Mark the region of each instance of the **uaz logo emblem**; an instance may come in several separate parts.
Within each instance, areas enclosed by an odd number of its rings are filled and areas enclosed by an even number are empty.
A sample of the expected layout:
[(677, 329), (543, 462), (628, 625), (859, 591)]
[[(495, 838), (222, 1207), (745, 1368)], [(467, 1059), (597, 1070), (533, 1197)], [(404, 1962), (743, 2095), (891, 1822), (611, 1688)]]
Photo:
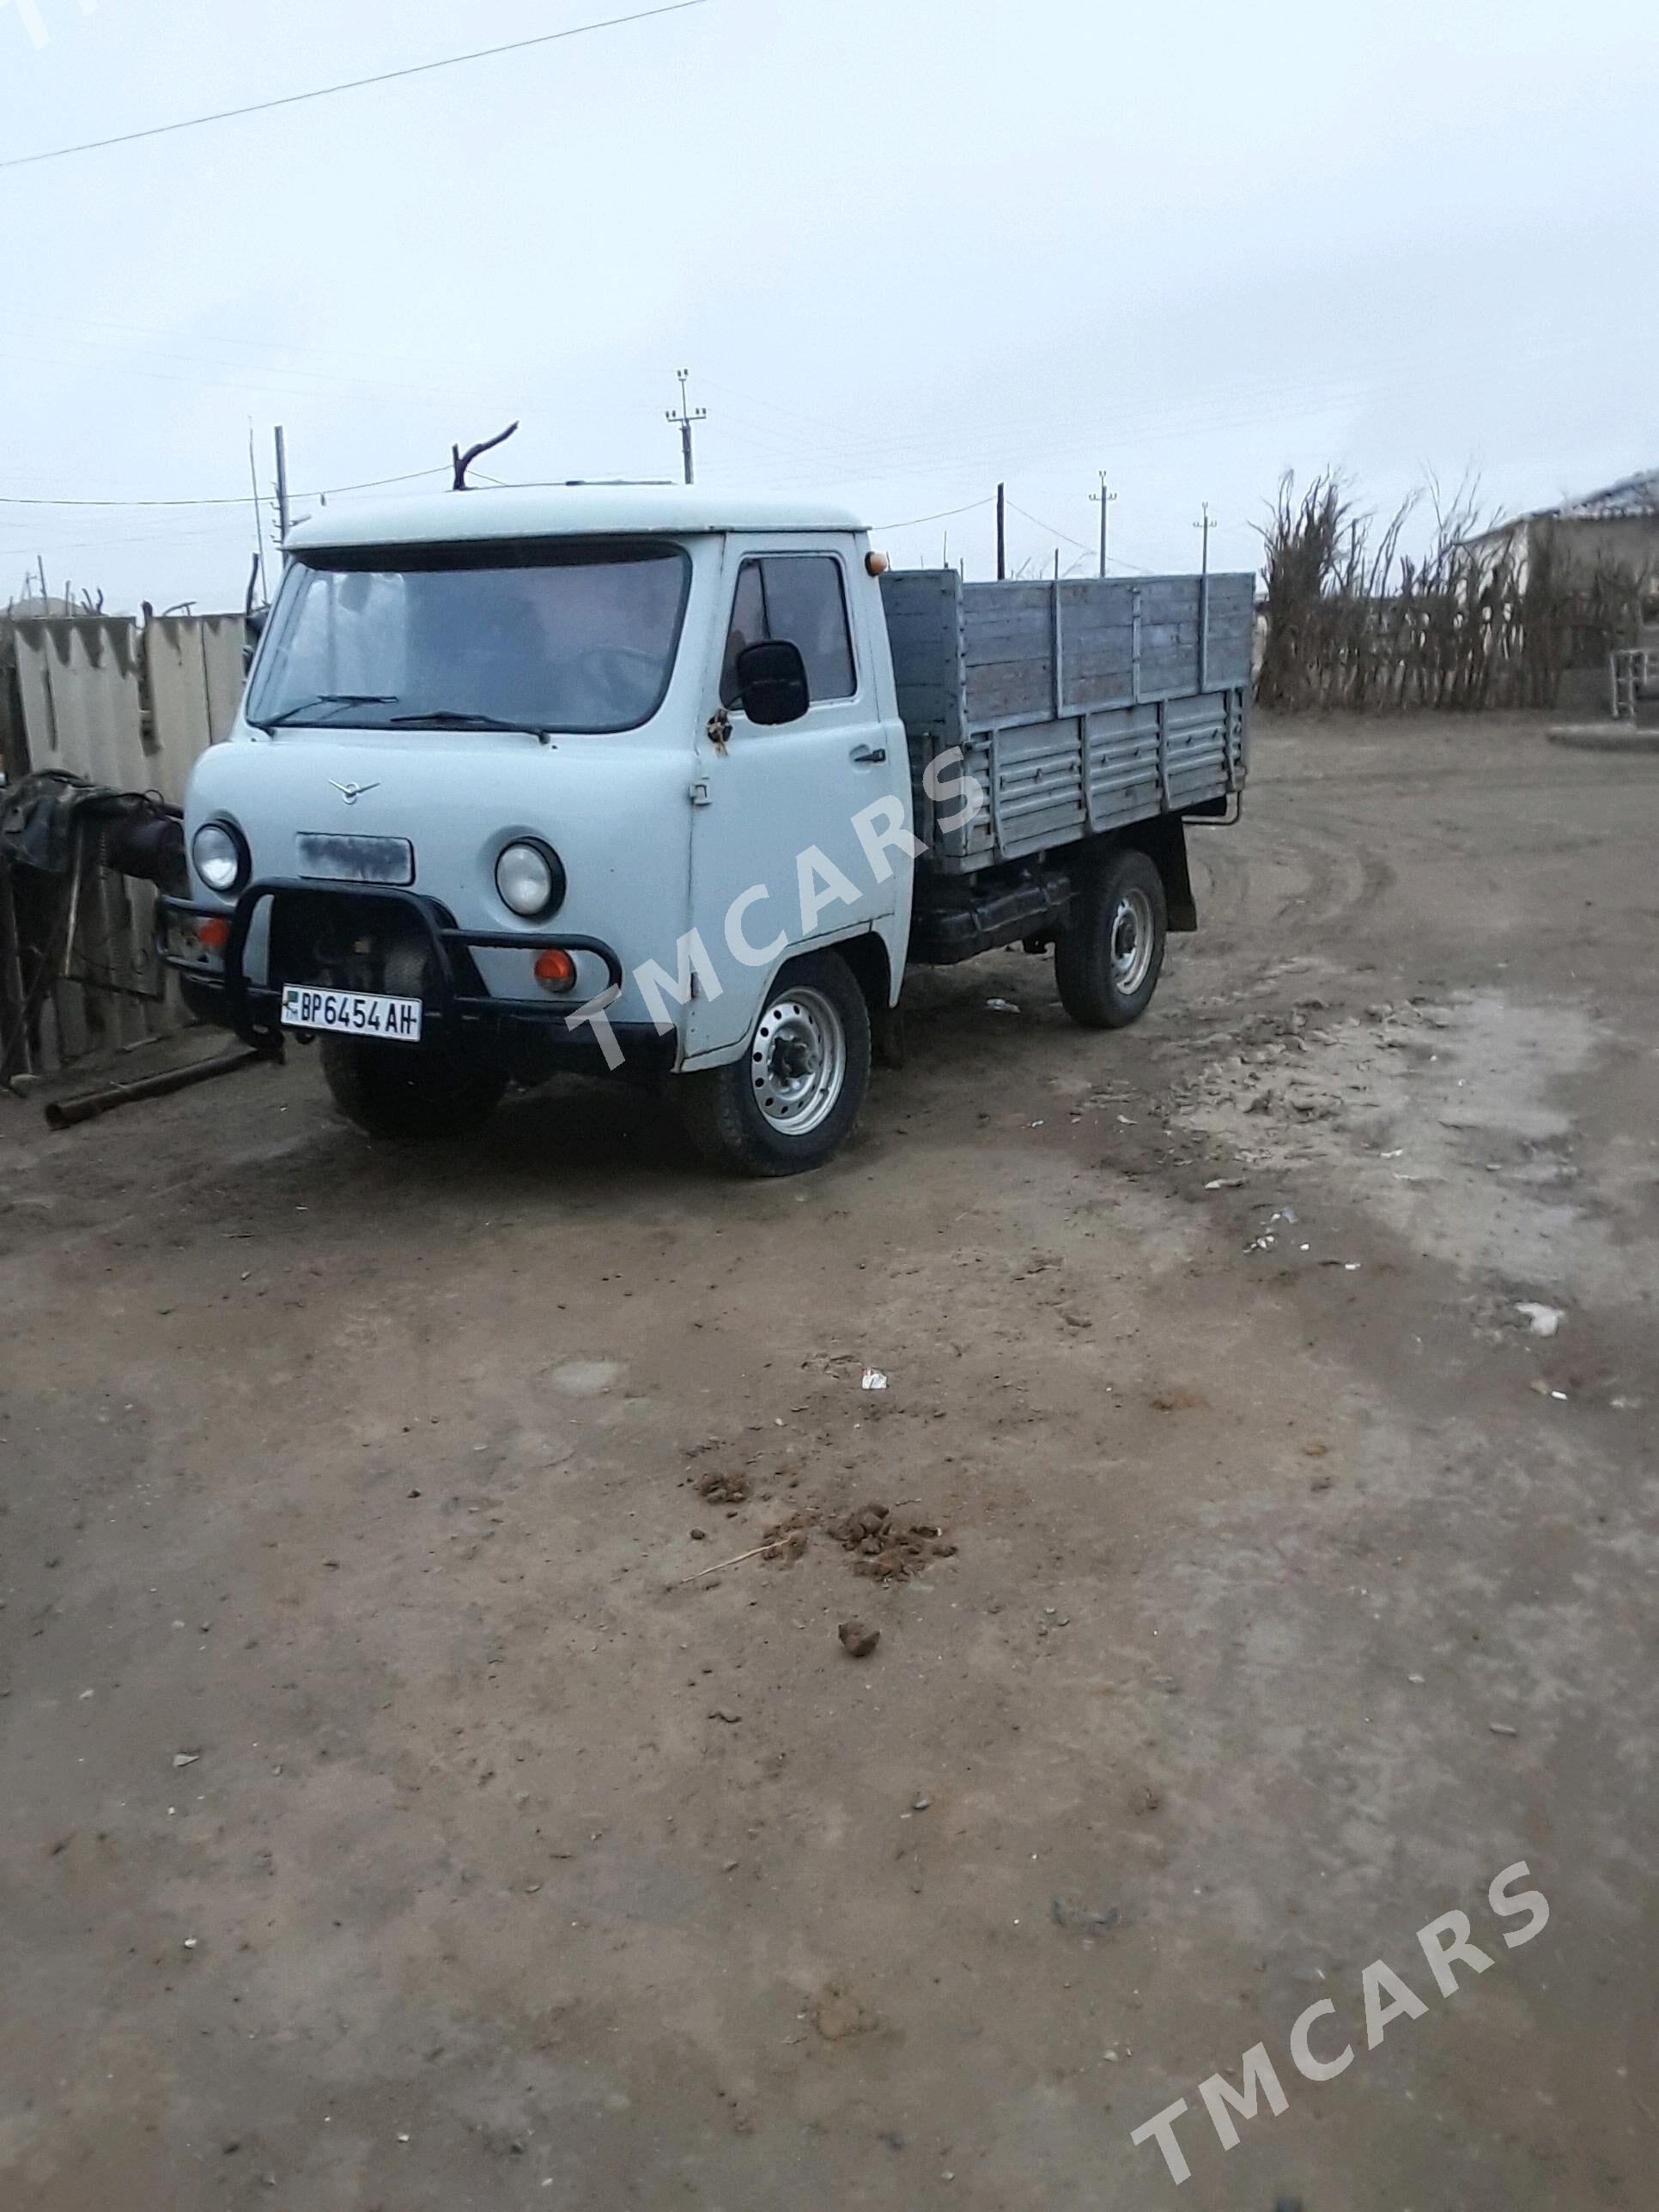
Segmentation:
[(337, 791), (348, 805), (354, 805), (359, 798), (379, 787), (378, 783), (367, 785), (333, 782), (331, 787)]

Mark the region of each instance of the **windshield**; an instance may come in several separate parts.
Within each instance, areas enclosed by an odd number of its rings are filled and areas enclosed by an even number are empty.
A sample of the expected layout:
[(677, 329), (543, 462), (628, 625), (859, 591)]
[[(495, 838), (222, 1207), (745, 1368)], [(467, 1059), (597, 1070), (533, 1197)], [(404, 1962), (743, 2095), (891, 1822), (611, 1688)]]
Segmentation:
[(338, 550), (297, 556), (286, 578), (247, 705), (246, 720), (258, 726), (312, 723), (333, 728), (437, 727), (601, 732), (637, 728), (655, 713), (666, 691), (679, 638), (691, 566), (684, 547), (653, 541), (583, 541)]

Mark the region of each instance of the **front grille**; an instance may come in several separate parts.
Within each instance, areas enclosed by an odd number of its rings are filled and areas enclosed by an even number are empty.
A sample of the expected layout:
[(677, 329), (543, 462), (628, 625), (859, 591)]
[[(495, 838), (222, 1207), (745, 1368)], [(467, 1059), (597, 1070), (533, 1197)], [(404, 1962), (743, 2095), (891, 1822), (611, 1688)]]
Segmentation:
[(432, 941), (401, 902), (376, 897), (372, 891), (279, 892), (271, 900), (268, 981), (274, 988), (294, 983), (427, 999), (436, 992)]

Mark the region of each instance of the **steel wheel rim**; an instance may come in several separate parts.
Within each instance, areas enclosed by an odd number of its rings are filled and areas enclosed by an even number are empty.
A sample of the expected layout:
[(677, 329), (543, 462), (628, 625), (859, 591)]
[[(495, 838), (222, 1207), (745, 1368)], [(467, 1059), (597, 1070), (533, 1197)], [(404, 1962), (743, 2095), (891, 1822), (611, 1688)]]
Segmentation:
[(1113, 912), (1109, 938), (1114, 988), (1123, 996), (1133, 996), (1143, 986), (1151, 966), (1154, 948), (1154, 929), (1152, 903), (1146, 891), (1133, 887), (1121, 894)]
[(764, 1121), (781, 1134), (804, 1135), (819, 1127), (834, 1110), (843, 1089), (847, 1063), (846, 1033), (839, 1011), (827, 997), (815, 989), (801, 988), (780, 992), (763, 1014), (750, 1047), (750, 1073), (755, 1102)]

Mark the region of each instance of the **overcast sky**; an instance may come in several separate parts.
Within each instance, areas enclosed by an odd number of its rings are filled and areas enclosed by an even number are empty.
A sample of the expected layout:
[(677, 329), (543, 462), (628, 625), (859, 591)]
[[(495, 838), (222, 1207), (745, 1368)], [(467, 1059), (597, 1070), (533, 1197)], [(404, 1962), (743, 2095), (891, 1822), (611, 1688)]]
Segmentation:
[[(1116, 0), (706, 0), (706, 4), (512, 57), (43, 164), (1, 169), (0, 493), (8, 500), (239, 500), (240, 507), (0, 507), (0, 604), (40, 552), (52, 583), (105, 587), (110, 605), (240, 605), (252, 544), (248, 425), (268, 482), (271, 425), (283, 422), (300, 492), (441, 466), (450, 447), (523, 420), (493, 471), (514, 479), (677, 472), (674, 370), (691, 369), (705, 482), (830, 492), (857, 505), (897, 558), (993, 562), (991, 492), (1007, 478), (1014, 562), (1090, 565), (1098, 471), (1113, 486), (1112, 554), (1146, 568), (1196, 565), (1200, 501), (1218, 518), (1217, 565), (1253, 567), (1255, 521), (1282, 471), (1342, 465), (1370, 502), (1389, 507), (1415, 481), (1478, 470), (1492, 507), (1532, 506), (1659, 463), (1653, 131), (1659, 88), (1651, 0), (1308, 0), (1121, 6)], [(0, 0), (0, 159), (33, 153), (628, 12), (642, 0)]]

